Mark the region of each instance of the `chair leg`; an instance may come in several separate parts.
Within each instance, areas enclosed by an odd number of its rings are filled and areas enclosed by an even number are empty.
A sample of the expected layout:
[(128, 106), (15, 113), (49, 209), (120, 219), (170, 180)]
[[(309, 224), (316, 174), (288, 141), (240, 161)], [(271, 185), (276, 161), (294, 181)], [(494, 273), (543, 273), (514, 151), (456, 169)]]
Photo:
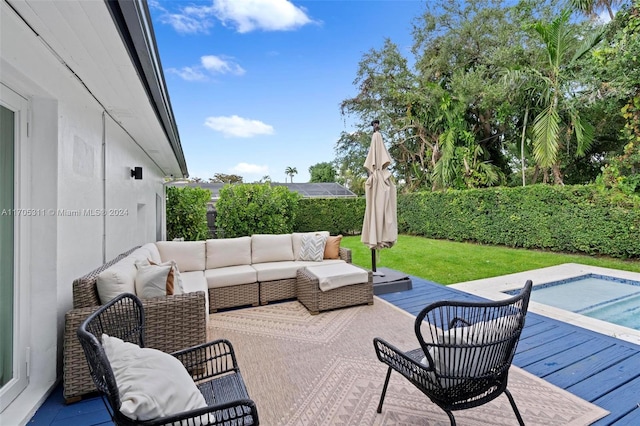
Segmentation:
[(449, 417), (451, 426), (456, 426), (456, 422), (452, 412), (447, 410), (445, 410), (445, 411), (448, 416)]
[(512, 396), (510, 392), (506, 389), (505, 388), (504, 392), (507, 396), (513, 409), (518, 421), (520, 426), (524, 426), (525, 424), (518, 409)]
[(383, 402), (386, 394), (387, 388), (389, 383), (390, 377), (392, 370), (389, 366), (386, 377), (381, 396), (377, 410), (377, 413), (381, 413), (382, 409)]

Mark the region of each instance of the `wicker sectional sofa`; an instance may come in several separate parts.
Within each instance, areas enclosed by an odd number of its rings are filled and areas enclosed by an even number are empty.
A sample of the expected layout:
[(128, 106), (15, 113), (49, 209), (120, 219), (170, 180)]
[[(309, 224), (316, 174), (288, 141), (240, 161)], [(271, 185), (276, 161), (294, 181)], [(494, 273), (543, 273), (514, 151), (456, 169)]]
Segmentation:
[[(320, 262), (299, 260), (305, 233), (293, 233), (198, 241), (163, 241), (147, 244), (124, 253), (93, 271), (73, 282), (73, 309), (68, 312), (65, 319), (63, 379), (64, 397), (69, 402), (80, 399), (82, 395), (95, 391), (76, 333), (77, 328), (83, 320), (103, 303), (121, 293), (140, 293), (135, 281), (136, 262), (147, 259), (157, 263), (176, 261), (185, 293), (143, 300), (146, 319), (146, 346), (169, 352), (206, 342), (206, 328), (208, 315), (220, 309), (250, 305), (255, 306), (275, 301), (296, 298), (296, 282), (299, 269), (312, 265), (351, 262), (351, 251), (340, 246), (337, 258), (324, 259)], [(105, 287), (105, 276), (109, 276), (118, 284)], [(329, 232), (320, 232), (328, 237)]]

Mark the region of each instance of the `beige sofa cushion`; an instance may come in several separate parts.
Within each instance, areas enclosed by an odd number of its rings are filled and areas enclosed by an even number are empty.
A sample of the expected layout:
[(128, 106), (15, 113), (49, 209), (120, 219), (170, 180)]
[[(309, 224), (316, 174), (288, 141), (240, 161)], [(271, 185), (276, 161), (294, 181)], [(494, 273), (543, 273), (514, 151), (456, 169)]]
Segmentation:
[[(257, 280), (260, 282), (296, 278), (297, 271), (301, 266), (299, 262), (291, 261), (285, 261), (281, 262), (270, 262), (254, 264), (251, 266), (257, 271)], [(317, 262), (309, 262), (317, 265)]]
[(256, 270), (249, 265), (238, 265), (213, 269), (209, 269), (204, 272), (208, 288), (224, 287), (238, 285), (256, 283), (257, 281), (257, 277)]
[(323, 260), (322, 262), (310, 261), (300, 261), (270, 262), (250, 265), (257, 271), (257, 281), (262, 282), (296, 278), (298, 269), (308, 266), (312, 266), (329, 265), (339, 263), (346, 263), (345, 261), (337, 259), (339, 260)]
[(210, 239), (206, 241), (206, 269), (211, 269), (229, 266), (244, 265), (249, 265), (251, 262), (251, 237), (245, 237), (222, 239)]
[(343, 263), (336, 263), (327, 265), (307, 267), (307, 270), (318, 278), (319, 282), (319, 287), (322, 292), (327, 291), (344, 286), (369, 282), (368, 281), (368, 271), (345, 262)]
[(150, 260), (157, 264), (162, 263), (161, 257), (157, 247), (155, 243), (147, 243), (142, 246), (141, 249), (145, 249), (149, 252), (149, 256), (148, 260)]
[(209, 308), (209, 297), (208, 292), (207, 281), (204, 274), (204, 271), (192, 271), (181, 273), (182, 284), (184, 293), (191, 293), (201, 291), (205, 292), (205, 300), (206, 308), (207, 320), (208, 322)]
[(129, 255), (99, 274), (97, 278), (97, 288), (101, 303), (104, 304), (122, 293), (136, 293), (135, 282), (137, 271), (135, 264), (135, 257)]
[(206, 262), (205, 241), (160, 241), (156, 243), (162, 262), (171, 260), (175, 260), (180, 272), (199, 271), (204, 271)]
[(292, 238), (291, 234), (256, 234), (251, 236), (252, 264), (268, 262), (289, 261), (293, 261), (294, 257), (292, 247)]
[(327, 231), (316, 231), (318, 232), (299, 233), (295, 233), (291, 234), (293, 254), (294, 256), (294, 260), (300, 260), (300, 253), (302, 245), (302, 237), (305, 235), (312, 235), (319, 234), (328, 238), (331, 234)]

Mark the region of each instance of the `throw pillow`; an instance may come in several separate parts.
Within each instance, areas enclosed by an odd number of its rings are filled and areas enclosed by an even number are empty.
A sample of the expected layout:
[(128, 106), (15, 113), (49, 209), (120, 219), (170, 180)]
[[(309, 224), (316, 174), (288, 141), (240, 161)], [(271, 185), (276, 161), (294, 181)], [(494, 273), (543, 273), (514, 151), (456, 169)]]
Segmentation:
[(171, 261), (159, 264), (145, 260), (136, 262), (137, 273), (135, 281), (136, 293), (141, 299), (151, 298), (183, 293), (181, 279), (175, 262)]
[(321, 262), (323, 259), (326, 241), (327, 237), (319, 234), (313, 235), (304, 235), (302, 238), (302, 243), (298, 261), (299, 260), (308, 261), (312, 261)]
[(324, 259), (338, 259), (341, 257), (339, 256), (340, 252), (339, 252), (342, 236), (343, 238), (342, 234), (337, 236), (332, 236), (328, 237), (325, 245), (324, 254)]
[(122, 414), (134, 420), (146, 421), (176, 414), (186, 411), (202, 408), (207, 406), (205, 399), (196, 386), (192, 378), (179, 360), (173, 356), (155, 349), (147, 348), (141, 348), (137, 345), (103, 334), (102, 339), (102, 344), (112, 369), (120, 395), (121, 405), (120, 410)]
[[(166, 262), (162, 263), (157, 263), (149, 259), (148, 260), (149, 264), (152, 265), (164, 266), (169, 265), (171, 266), (171, 270), (167, 278), (167, 295), (176, 294), (184, 294), (184, 289), (181, 275), (175, 260), (170, 260)], [(169, 293), (169, 286), (171, 285), (170, 281), (172, 281), (172, 293)]]

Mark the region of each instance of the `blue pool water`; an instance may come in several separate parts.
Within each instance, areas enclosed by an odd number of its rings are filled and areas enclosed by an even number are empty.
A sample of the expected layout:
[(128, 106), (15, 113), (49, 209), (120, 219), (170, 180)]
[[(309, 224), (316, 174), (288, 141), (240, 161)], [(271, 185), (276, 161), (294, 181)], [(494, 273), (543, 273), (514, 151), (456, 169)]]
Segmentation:
[(630, 328), (640, 330), (640, 282), (594, 274), (590, 274), (559, 281), (540, 285), (534, 285), (530, 300), (537, 302)]

